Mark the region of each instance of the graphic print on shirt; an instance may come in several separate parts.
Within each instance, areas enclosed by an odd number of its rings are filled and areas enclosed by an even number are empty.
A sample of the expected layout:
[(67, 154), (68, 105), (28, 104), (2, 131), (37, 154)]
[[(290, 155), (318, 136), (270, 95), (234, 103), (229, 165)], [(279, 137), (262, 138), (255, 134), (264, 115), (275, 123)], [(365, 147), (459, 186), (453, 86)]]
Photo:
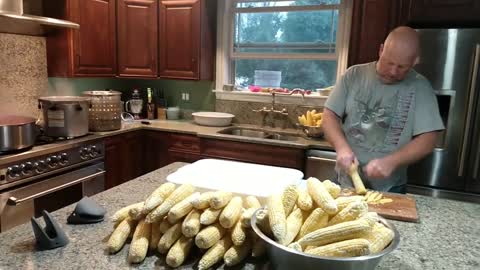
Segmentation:
[(351, 139), (354, 144), (368, 152), (378, 152), (387, 153), (397, 148), (403, 130), (404, 130), (408, 117), (408, 113), (414, 98), (414, 91), (399, 91), (391, 97), (372, 97), (372, 91), (366, 91), (366, 94), (361, 91), (356, 92), (354, 99), (354, 106), (356, 109), (355, 113), (349, 116), (349, 120), (350, 124), (346, 131), (346, 133)]

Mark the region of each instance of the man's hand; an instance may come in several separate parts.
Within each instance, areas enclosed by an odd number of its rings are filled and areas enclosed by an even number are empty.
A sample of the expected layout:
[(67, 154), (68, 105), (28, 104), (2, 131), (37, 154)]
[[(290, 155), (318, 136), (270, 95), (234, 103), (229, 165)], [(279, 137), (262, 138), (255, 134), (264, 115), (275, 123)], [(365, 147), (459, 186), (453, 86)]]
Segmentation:
[(371, 160), (363, 169), (363, 171), (366, 177), (370, 179), (384, 179), (390, 177), (393, 172), (397, 168), (396, 164), (387, 157), (383, 157), (385, 158)]
[(358, 161), (355, 156), (351, 149), (342, 149), (344, 150), (339, 150), (337, 153), (337, 166), (341, 168), (345, 172), (349, 173), (352, 163), (354, 163), (358, 165)]

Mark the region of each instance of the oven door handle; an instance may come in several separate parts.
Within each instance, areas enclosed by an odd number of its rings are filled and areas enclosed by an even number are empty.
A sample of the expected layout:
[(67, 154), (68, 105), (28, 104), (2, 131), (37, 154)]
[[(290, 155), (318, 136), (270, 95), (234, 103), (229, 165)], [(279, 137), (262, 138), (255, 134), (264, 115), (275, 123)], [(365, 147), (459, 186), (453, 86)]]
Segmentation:
[(17, 198), (13, 196), (9, 197), (8, 202), (8, 204), (13, 205), (17, 205), (24, 202), (38, 198), (42, 196), (65, 188), (79, 183), (84, 182), (99, 176), (103, 175), (107, 172), (106, 171), (102, 169), (96, 169), (99, 171), (89, 175), (63, 184), (46, 190), (29, 195), (21, 198)]
[(310, 156), (307, 158), (310, 160), (319, 161), (323, 162), (336, 163), (336, 160), (334, 159), (320, 157), (316, 157)]

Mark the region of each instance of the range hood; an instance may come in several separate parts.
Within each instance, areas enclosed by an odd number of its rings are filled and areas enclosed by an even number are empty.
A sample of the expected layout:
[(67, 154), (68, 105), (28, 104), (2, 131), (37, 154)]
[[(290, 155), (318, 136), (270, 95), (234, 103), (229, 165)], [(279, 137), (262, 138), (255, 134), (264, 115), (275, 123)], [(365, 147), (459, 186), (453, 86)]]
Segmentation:
[[(0, 33), (8, 33), (32, 35), (43, 35), (52, 29), (58, 27), (79, 29), (79, 24), (69, 21), (51, 18), (33, 15), (24, 14), (23, 0), (0, 0)], [(35, 4), (41, 4), (41, 1), (34, 0)]]

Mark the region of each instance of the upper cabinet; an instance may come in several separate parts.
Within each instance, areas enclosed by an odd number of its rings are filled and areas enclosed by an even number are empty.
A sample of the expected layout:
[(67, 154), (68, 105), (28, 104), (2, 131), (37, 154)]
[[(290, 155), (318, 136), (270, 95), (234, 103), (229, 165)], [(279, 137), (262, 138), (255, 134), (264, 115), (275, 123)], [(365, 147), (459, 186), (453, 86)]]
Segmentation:
[(213, 53), (214, 48), (215, 8), (207, 5), (207, 0), (171, 0), (169, 1), (160, 1), (159, 10), (160, 17), (159, 20), (160, 32), (159, 36), (160, 44), (159, 49), (160, 63), (159, 75), (163, 78), (172, 78), (213, 80)]
[(118, 75), (121, 77), (157, 77), (158, 63), (158, 0), (119, 0), (117, 3), (117, 26), (118, 40), (117, 44), (118, 56)]
[(478, 27), (480, 24), (480, 1), (476, 0), (408, 0), (408, 15), (407, 19), (409, 24), (416, 26), (422, 26), (453, 27), (464, 26), (468, 27), (473, 26)]

